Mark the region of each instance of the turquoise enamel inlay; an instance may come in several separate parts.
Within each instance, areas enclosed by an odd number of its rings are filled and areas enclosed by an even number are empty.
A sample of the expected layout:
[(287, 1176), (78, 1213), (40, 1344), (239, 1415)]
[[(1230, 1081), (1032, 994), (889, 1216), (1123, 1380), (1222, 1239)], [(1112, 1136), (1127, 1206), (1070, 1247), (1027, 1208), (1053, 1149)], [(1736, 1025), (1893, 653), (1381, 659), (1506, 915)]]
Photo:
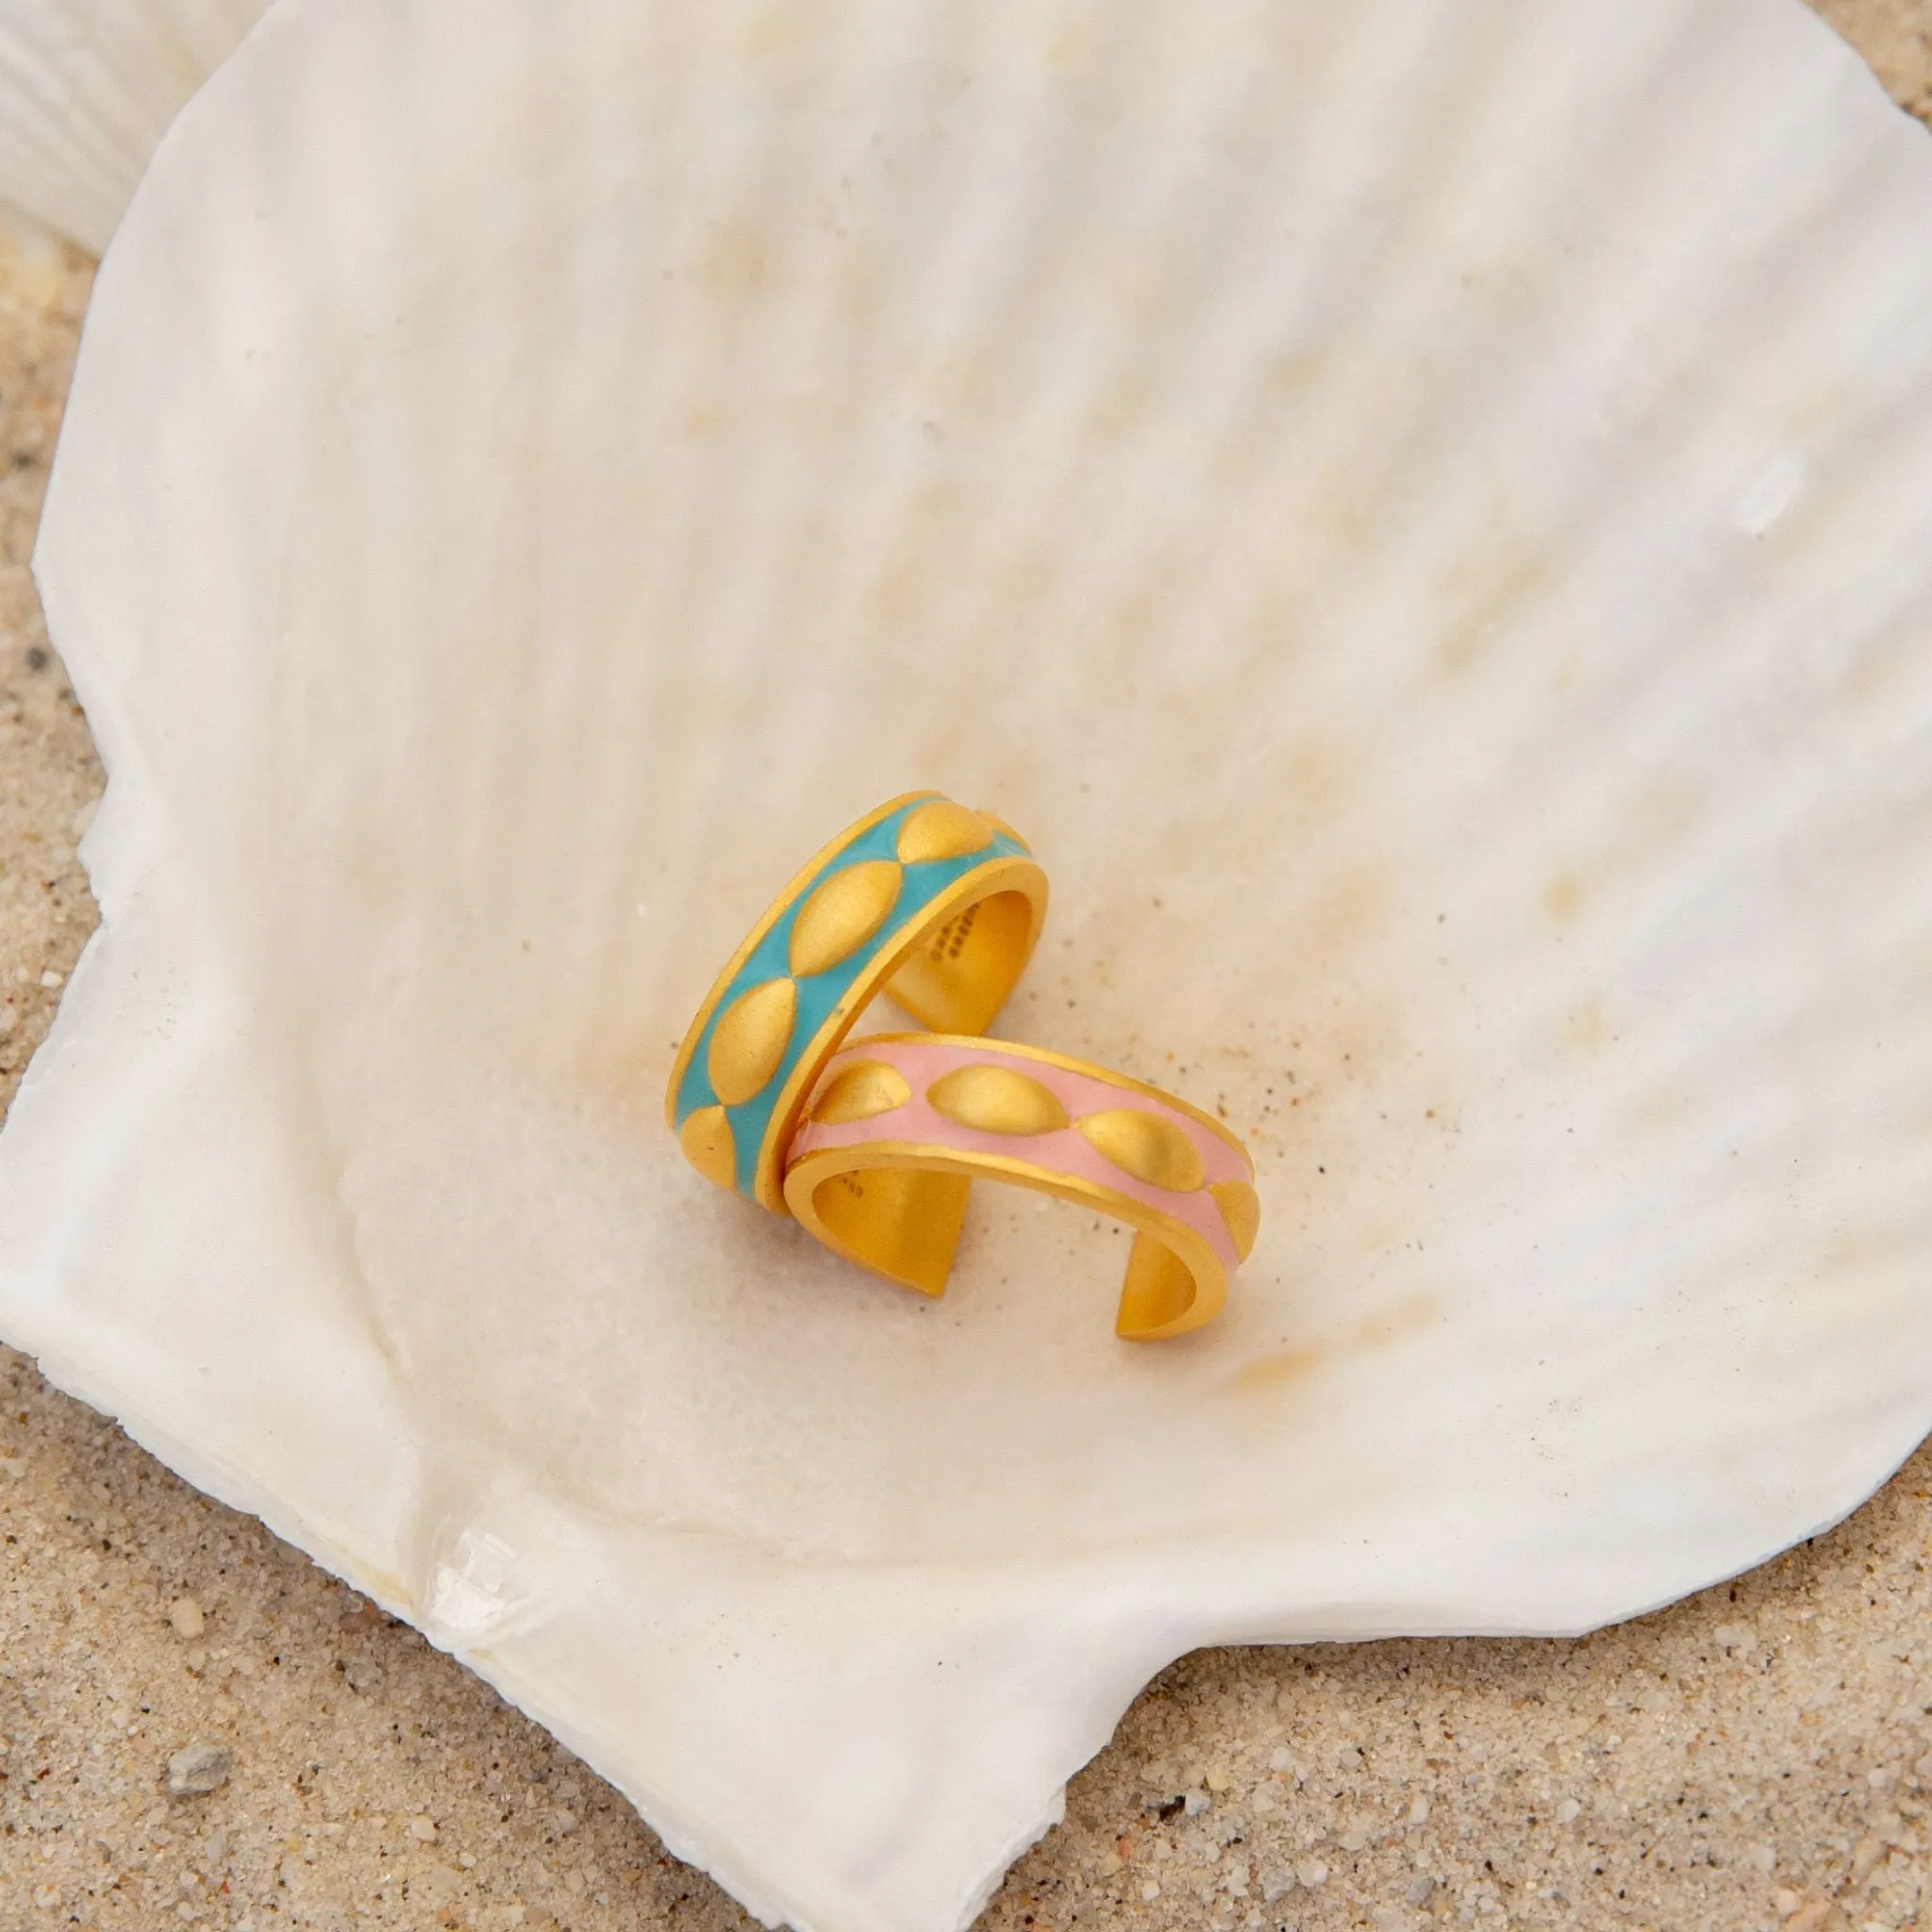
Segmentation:
[[(964, 875), (997, 858), (1028, 856), (1023, 844), (997, 831), (986, 846), (962, 857), (904, 864), (899, 897), (878, 933), (823, 973), (796, 978), (797, 1007), (791, 1035), (775, 1072), (756, 1096), (725, 1110), (733, 1135), (736, 1186), (739, 1191), (753, 1198), (759, 1158), (775, 1103), (806, 1048), (837, 1005), (875, 958), (900, 941), (909, 927), (923, 923), (932, 903)], [(897, 839), (906, 819), (942, 797), (935, 792), (916, 798), (868, 829), (841, 850), (805, 885), (739, 970), (716, 1004), (691, 1056), (678, 1091), (675, 1124), (679, 1130), (691, 1113), (719, 1103), (708, 1072), (710, 1041), (720, 1019), (745, 991), (766, 981), (789, 977), (790, 938), (797, 913), (821, 883), (854, 865), (875, 859), (896, 860)]]

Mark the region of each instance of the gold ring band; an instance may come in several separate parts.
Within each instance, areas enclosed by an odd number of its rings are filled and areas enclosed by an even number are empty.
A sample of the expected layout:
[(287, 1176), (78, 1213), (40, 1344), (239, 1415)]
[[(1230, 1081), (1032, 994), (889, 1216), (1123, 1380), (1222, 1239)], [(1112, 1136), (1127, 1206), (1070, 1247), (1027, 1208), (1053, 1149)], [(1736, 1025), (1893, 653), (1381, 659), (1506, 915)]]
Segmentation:
[(882, 990), (921, 1024), (962, 1034), (979, 1033), (994, 1019), (1033, 953), (1048, 908), (1046, 875), (1012, 828), (932, 792), (914, 792), (890, 801), (840, 835), (793, 878), (727, 963), (686, 1033), (668, 1082), (667, 1117), (691, 1164), (708, 1178), (784, 1213), (781, 1158), (807, 1095), (865, 1007)]
[(903, 1034), (872, 1036), (851, 1043), (829, 1060), (789, 1152), (784, 1193), (791, 1213), (822, 1242), (851, 1260), (931, 1296), (944, 1291), (974, 1178), (1003, 1180), (1074, 1201), (1130, 1224), (1137, 1230), (1118, 1308), (1116, 1333), (1136, 1341), (1171, 1339), (1206, 1325), (1224, 1305), (1230, 1274), (1252, 1249), (1260, 1220), (1252, 1162), (1241, 1141), (1214, 1118), (1158, 1090), (1082, 1061), (1038, 1049), (975, 1038)]

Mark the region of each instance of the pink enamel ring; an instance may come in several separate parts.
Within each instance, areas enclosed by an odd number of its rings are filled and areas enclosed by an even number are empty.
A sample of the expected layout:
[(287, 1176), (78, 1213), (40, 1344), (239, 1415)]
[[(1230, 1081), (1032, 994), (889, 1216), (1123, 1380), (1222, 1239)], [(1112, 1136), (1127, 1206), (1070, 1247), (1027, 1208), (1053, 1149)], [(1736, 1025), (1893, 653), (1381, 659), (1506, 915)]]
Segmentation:
[(1115, 1332), (1131, 1341), (1163, 1340), (1200, 1328), (1221, 1311), (1233, 1271), (1253, 1248), (1260, 1216), (1252, 1163), (1239, 1140), (1215, 1119), (1158, 1090), (1087, 1063), (1041, 1050), (962, 1035), (900, 1034), (867, 1037), (843, 1049), (829, 1061), (789, 1148), (783, 1195), (793, 1216), (836, 1253), (929, 1296), (944, 1292), (974, 1178), (997, 1179), (1037, 1190), (1107, 1213), (1137, 1230), (1119, 1306)]

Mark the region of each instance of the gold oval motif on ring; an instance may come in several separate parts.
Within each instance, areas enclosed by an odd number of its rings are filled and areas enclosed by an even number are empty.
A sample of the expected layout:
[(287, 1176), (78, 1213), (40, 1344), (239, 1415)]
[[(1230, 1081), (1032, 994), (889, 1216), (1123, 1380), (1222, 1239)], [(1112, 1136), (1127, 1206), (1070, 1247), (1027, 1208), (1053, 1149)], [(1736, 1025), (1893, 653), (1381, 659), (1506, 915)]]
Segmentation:
[(1257, 1236), (1260, 1217), (1260, 1204), (1256, 1190), (1244, 1181), (1231, 1180), (1215, 1184), (1209, 1189), (1230, 1235), (1239, 1259), (1245, 1262), (1251, 1253)]
[(788, 954), (790, 970), (794, 976), (805, 977), (826, 971), (847, 958), (878, 931), (897, 903), (903, 879), (902, 867), (891, 859), (877, 859), (853, 865), (826, 879), (811, 892), (796, 914), (790, 936)]
[(882, 1061), (864, 1061), (842, 1069), (818, 1094), (808, 1111), (808, 1119), (830, 1125), (872, 1118), (901, 1107), (912, 1096), (909, 1085), (897, 1069)]
[(739, 997), (718, 1021), (708, 1046), (707, 1067), (713, 1091), (726, 1107), (739, 1105), (758, 1093), (776, 1072), (791, 1038), (796, 1012), (796, 987), (788, 977), (760, 983)]
[(1068, 1116), (1056, 1095), (1041, 1083), (1004, 1066), (980, 1064), (960, 1067), (940, 1078), (926, 1092), (927, 1103), (942, 1117), (967, 1129), (1007, 1136), (1033, 1136), (1061, 1129), (1069, 1125)]
[(689, 1116), (678, 1135), (680, 1146), (687, 1158), (702, 1176), (727, 1190), (735, 1186), (736, 1141), (724, 1108), (719, 1105), (699, 1108)]
[(986, 817), (953, 802), (941, 800), (918, 808), (902, 823), (896, 842), (898, 859), (909, 863), (953, 858), (979, 852), (992, 842), (996, 832)]
[(1079, 1133), (1113, 1165), (1147, 1185), (1185, 1193), (1200, 1188), (1207, 1173), (1198, 1148), (1184, 1131), (1168, 1119), (1137, 1108), (1120, 1108), (1091, 1114), (1074, 1123)]

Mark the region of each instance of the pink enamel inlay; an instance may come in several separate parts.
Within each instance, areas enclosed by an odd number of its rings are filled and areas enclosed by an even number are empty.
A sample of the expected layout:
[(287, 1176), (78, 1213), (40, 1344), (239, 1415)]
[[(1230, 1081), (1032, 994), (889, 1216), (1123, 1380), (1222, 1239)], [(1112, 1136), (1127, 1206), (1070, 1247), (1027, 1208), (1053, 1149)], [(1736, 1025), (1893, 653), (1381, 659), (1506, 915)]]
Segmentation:
[[(850, 1042), (825, 1065), (821, 1087), (853, 1065), (874, 1061), (895, 1067), (911, 1090), (911, 1097), (896, 1108), (857, 1121), (830, 1124), (804, 1120), (787, 1151), (787, 1166), (816, 1151), (882, 1141), (909, 1141), (971, 1153), (1012, 1158), (1108, 1188), (1183, 1222), (1206, 1238), (1231, 1274), (1239, 1264), (1234, 1243), (1209, 1188), (1224, 1181), (1253, 1182), (1253, 1170), (1241, 1153), (1185, 1111), (1139, 1090), (1121, 1086), (1098, 1074), (1081, 1074), (980, 1039), (968, 1041), (935, 1036), (875, 1036)], [(1000, 1134), (965, 1127), (937, 1112), (926, 1101), (927, 1091), (945, 1075), (966, 1066), (1007, 1067), (1050, 1091), (1072, 1121), (1114, 1108), (1133, 1108), (1171, 1123), (1185, 1134), (1201, 1156), (1206, 1177), (1201, 1188), (1185, 1193), (1151, 1185), (1121, 1170), (1071, 1125), (1035, 1136)]]

